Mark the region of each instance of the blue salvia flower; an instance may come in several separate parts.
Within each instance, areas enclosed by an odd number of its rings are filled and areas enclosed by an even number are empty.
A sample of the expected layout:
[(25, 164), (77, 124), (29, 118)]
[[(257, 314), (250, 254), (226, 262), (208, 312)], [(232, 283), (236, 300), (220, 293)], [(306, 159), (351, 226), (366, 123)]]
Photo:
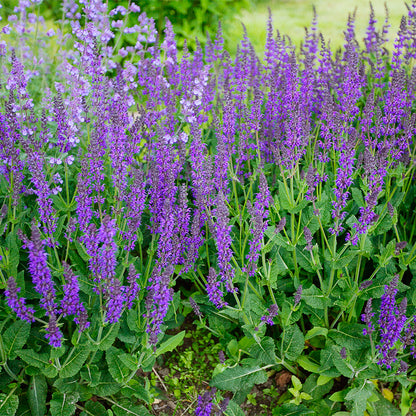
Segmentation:
[(221, 282), (217, 278), (217, 274), (214, 268), (211, 267), (208, 274), (206, 288), (209, 299), (219, 310), (228, 304), (223, 300), (223, 293), (221, 289)]
[(260, 174), (259, 192), (255, 196), (254, 208), (248, 200), (248, 210), (251, 215), (251, 227), (250, 231), (252, 234), (252, 238), (249, 243), (250, 251), (246, 257), (249, 263), (243, 268), (243, 272), (248, 272), (249, 276), (254, 276), (257, 268), (257, 262), (260, 256), (261, 246), (265, 231), (267, 230), (268, 224), (267, 218), (269, 214), (268, 209), (271, 200), (271, 196), (264, 173), (262, 171)]
[(7, 288), (4, 293), (7, 301), (8, 306), (14, 311), (19, 318), (28, 322), (34, 322), (35, 320), (33, 314), (35, 313), (34, 309), (25, 305), (26, 299), (18, 296), (19, 291), (20, 293), (20, 288), (17, 287), (15, 279), (13, 277), (9, 277), (7, 284)]
[(213, 399), (216, 391), (215, 387), (210, 390), (205, 392), (203, 395), (199, 395), (198, 398), (198, 403), (197, 407), (195, 411), (195, 416), (211, 416), (211, 413), (213, 409)]
[(380, 329), (380, 342), (377, 348), (382, 356), (378, 363), (380, 365), (384, 364), (387, 368), (391, 368), (391, 364), (395, 361), (397, 352), (393, 345), (400, 339), (400, 335), (404, 327), (406, 319), (406, 314), (407, 300), (405, 297), (398, 308), (396, 302), (397, 286), (399, 278), (397, 274), (390, 284), (385, 286), (385, 292), (381, 299), (380, 314), (378, 322)]
[(89, 327), (90, 322), (86, 321), (88, 315), (86, 310), (84, 306), (80, 300), (79, 293), (79, 285), (77, 277), (75, 276), (70, 267), (66, 262), (63, 262), (64, 271), (63, 275), (67, 284), (63, 286), (64, 297), (61, 303), (61, 312), (63, 316), (70, 315), (74, 315), (74, 322), (80, 325), (80, 331), (82, 331)]
[(25, 244), (29, 250), (29, 269), (35, 289), (41, 296), (40, 305), (46, 312), (48, 316), (56, 315), (58, 311), (57, 309), (56, 294), (50, 270), (47, 263), (47, 254), (44, 249), (44, 242), (41, 237), (41, 235), (36, 225), (32, 225), (32, 233), (31, 240), (26, 239)]
[(230, 263), (233, 254), (231, 249), (232, 239), (230, 234), (232, 227), (229, 223), (229, 214), (225, 196), (221, 191), (218, 195), (216, 203), (216, 208), (213, 209), (213, 213), (216, 218), (216, 222), (214, 225), (215, 240), (218, 252), (218, 264), (220, 271), (220, 277), (222, 282), (225, 282), (227, 291), (231, 292), (236, 289), (231, 288), (231, 283), (234, 276), (234, 270)]
[(363, 330), (363, 334), (366, 335), (371, 335), (374, 331), (375, 329), (372, 320), (374, 313), (372, 310), (372, 298), (371, 298), (367, 301), (364, 312), (361, 316), (362, 321), (364, 322), (366, 326)]
[(279, 311), (279, 307), (275, 304), (272, 304), (267, 310), (267, 314), (261, 317), (261, 321), (265, 322), (269, 325), (274, 325), (273, 318), (277, 316)]

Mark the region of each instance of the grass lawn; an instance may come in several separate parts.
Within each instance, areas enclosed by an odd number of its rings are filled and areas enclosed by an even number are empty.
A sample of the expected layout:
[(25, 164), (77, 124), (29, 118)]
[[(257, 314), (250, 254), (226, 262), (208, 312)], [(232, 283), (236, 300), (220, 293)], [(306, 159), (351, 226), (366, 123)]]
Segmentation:
[[(266, 35), (266, 23), (268, 16), (268, 6), (271, 9), (275, 28), (283, 34), (289, 35), (294, 43), (299, 45), (304, 36), (304, 28), (310, 26), (313, 14), (313, 4), (317, 9), (319, 30), (324, 34), (326, 41), (330, 40), (334, 50), (343, 45), (343, 31), (345, 30), (348, 14), (352, 12), (357, 8), (356, 21), (356, 34), (359, 41), (363, 39), (366, 30), (370, 10), (369, 2), (361, 0), (272, 0), (270, 1), (258, 1), (252, 3), (251, 9), (243, 11), (240, 16), (236, 17), (236, 24), (225, 29), (226, 36), (230, 39), (240, 39), (243, 33), (241, 22), (246, 26), (250, 38), (257, 52), (263, 54)], [(390, 19), (390, 33), (397, 33), (401, 17), (407, 13), (406, 5), (403, 0), (388, 0), (388, 4)], [(379, 26), (383, 24), (385, 16), (384, 6), (385, 0), (372, 0)], [(235, 42), (231, 40), (230, 44), (231, 53), (235, 54)], [(392, 38), (389, 45), (393, 44)]]

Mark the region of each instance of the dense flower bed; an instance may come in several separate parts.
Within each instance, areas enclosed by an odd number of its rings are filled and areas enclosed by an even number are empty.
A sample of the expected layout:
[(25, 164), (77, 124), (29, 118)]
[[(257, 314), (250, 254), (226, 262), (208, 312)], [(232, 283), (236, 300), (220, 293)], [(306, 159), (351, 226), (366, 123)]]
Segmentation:
[[(137, 370), (151, 371), (157, 357), (175, 348), (185, 337), (180, 325), (193, 308), (196, 320), (216, 335), (224, 351), (210, 381), (212, 388), (195, 399), (196, 415), (242, 415), (241, 405), (255, 384), (264, 383), (273, 371), (284, 369), (293, 374), (292, 387), (268, 414), (373, 415), (396, 411), (380, 392), (383, 382), (402, 388), (401, 412), (409, 410), (410, 375), (414, 370), (416, 242), (415, 163), (416, 0), (402, 21), (391, 56), (385, 48), (388, 37), (388, 18), (379, 29), (372, 10), (363, 47), (356, 41), (353, 15), (348, 20), (343, 49), (334, 53), (318, 31), (316, 16), (298, 52), (288, 38), (274, 32), (270, 17), (264, 59), (260, 60), (245, 35), (233, 60), (224, 49), (221, 25), (214, 41), (190, 54), (185, 47), (179, 55), (171, 23), (167, 20), (162, 43), (152, 21), (134, 2), (109, 10), (101, 0), (63, 1), (63, 19), (49, 29), (35, 10), (39, 1), (22, 0), (4, 23), (0, 43), (0, 222), (1, 332), (0, 414), (104, 415), (110, 407), (115, 415), (147, 415), (157, 393)], [(131, 27), (126, 24), (133, 13), (138, 22)], [(165, 335), (171, 328), (178, 328), (176, 335)], [(134, 46), (124, 46), (126, 35)]]

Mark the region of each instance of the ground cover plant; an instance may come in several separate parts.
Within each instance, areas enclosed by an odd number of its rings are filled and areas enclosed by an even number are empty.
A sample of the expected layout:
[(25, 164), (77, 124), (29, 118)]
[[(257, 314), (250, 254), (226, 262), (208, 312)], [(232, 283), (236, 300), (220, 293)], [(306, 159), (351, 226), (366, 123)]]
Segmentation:
[[(243, 415), (248, 402), (256, 407), (261, 393), (271, 397), (264, 412), (269, 415), (406, 415), (414, 398), (416, 307), (415, 176), (416, 1), (412, 3), (397, 32), (391, 56), (385, 48), (389, 33), (388, 17), (378, 25), (372, 9), (363, 48), (356, 41), (353, 14), (348, 20), (343, 48), (334, 53), (318, 30), (316, 15), (299, 51), (269, 23), (264, 58), (258, 58), (246, 34), (232, 59), (224, 48), (221, 25), (215, 38), (191, 54), (185, 46), (180, 58), (172, 25), (167, 19), (162, 43), (153, 21), (133, 2), (110, 9), (101, 0), (63, 1), (61, 20), (50, 29), (38, 13), (40, 1), (21, 0), (2, 25), (0, 45), (0, 286), (3, 295), (0, 308), (0, 415), (154, 415), (159, 392), (150, 373), (160, 376), (154, 367), (185, 340), (190, 316), (198, 328), (218, 340), (212, 374), (206, 374), (206, 391), (187, 390), (191, 410), (197, 415)], [(181, 377), (164, 376), (168, 385), (184, 386)], [(197, 340), (188, 354), (203, 354)], [(273, 379), (264, 391), (252, 389)], [(177, 359), (185, 372), (188, 361)]]

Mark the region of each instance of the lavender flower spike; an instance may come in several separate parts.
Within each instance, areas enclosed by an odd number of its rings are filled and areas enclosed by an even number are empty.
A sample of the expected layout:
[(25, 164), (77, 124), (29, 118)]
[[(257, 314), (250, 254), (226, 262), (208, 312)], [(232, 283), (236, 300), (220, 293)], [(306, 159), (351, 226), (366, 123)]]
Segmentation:
[(195, 411), (195, 416), (210, 416), (213, 408), (213, 403), (212, 401), (216, 391), (215, 387), (210, 390), (206, 392), (201, 396), (198, 397), (198, 405)]
[(56, 294), (50, 270), (47, 264), (47, 254), (44, 250), (44, 241), (42, 241), (40, 232), (34, 224), (32, 227), (32, 236), (31, 240), (27, 241), (27, 247), (29, 250), (29, 269), (35, 289), (42, 297), (40, 301), (40, 305), (46, 312), (48, 316), (56, 315), (58, 314), (56, 299), (55, 300)]
[(371, 335), (374, 331), (375, 329), (373, 324), (371, 320), (374, 315), (372, 311), (372, 298), (370, 298), (367, 302), (365, 307), (364, 314), (361, 315), (361, 320), (366, 324), (366, 328), (363, 329), (363, 334), (366, 335)]
[(261, 317), (261, 321), (265, 322), (270, 325), (274, 325), (273, 318), (277, 316), (279, 311), (279, 307), (275, 304), (273, 304), (268, 308), (267, 313), (268, 314)]
[(26, 302), (25, 298), (19, 298), (18, 293), (20, 292), (20, 288), (17, 287), (14, 277), (9, 277), (7, 284), (7, 288), (4, 293), (6, 297), (8, 306), (14, 311), (19, 318), (28, 322), (34, 322), (35, 320), (33, 315), (35, 311), (31, 308), (26, 306), (25, 303)]
[(396, 304), (397, 285), (400, 276), (396, 275), (388, 286), (385, 287), (385, 292), (381, 299), (379, 323), (380, 329), (380, 344), (376, 347), (382, 356), (378, 363), (380, 365), (384, 364), (388, 369), (391, 368), (391, 364), (396, 360), (396, 355), (397, 351), (393, 346), (400, 337), (401, 332), (405, 325), (406, 317), (407, 300), (405, 297), (398, 308)]

